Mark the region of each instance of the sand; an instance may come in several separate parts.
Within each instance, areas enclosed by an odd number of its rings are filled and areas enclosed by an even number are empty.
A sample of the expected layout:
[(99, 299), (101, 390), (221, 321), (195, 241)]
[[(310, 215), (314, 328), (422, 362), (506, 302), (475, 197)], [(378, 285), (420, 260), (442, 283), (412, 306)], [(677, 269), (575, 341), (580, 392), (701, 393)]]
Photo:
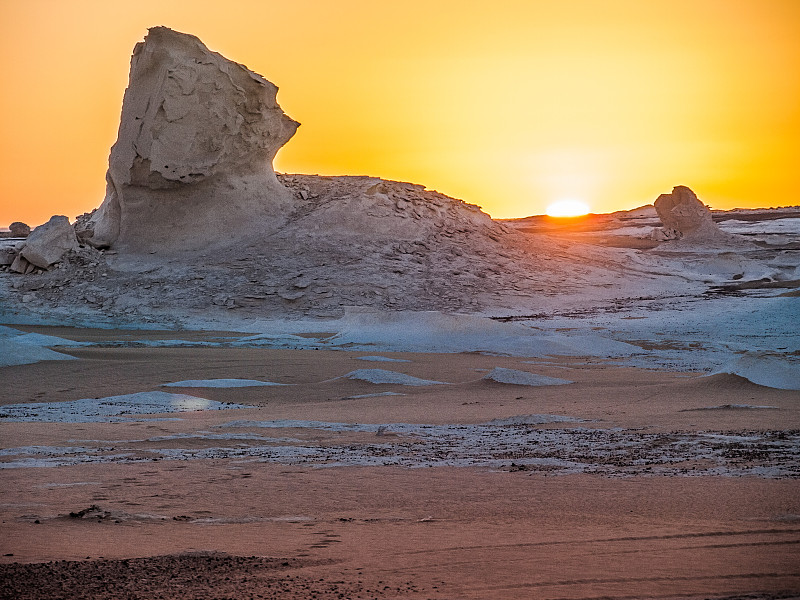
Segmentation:
[[(73, 347), (58, 350), (80, 359), (0, 368), (4, 391), (0, 405), (68, 401), (162, 390), (245, 406), (235, 409), (132, 415), (120, 422), (18, 422), (0, 417), (0, 598), (622, 598), (776, 598), (800, 595), (800, 450), (800, 392), (760, 387), (735, 376), (655, 371), (625, 367), (609, 359), (500, 357), (474, 353), (438, 354), (223, 348)], [(358, 357), (379, 355), (410, 362), (381, 362), (380, 368), (447, 385), (379, 384), (341, 377), (366, 366)], [(510, 385), (482, 379), (497, 367), (575, 382), (549, 386)], [(291, 385), (254, 387), (162, 388), (163, 383), (206, 379), (250, 379)], [(17, 326), (22, 329), (79, 340), (120, 339), (122, 333)], [(137, 339), (164, 339), (164, 332), (136, 332)], [(225, 334), (193, 332), (185, 336), (200, 341)]]

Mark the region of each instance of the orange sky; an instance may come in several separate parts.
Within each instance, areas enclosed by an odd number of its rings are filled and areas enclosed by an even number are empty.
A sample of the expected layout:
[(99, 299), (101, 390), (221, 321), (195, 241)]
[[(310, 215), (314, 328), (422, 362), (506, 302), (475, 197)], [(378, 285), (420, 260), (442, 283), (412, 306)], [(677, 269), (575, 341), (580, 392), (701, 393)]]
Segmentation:
[(328, 174), (366, 174), (419, 183), (481, 206), (495, 218), (542, 214), (550, 202), (565, 198), (584, 200), (596, 213), (636, 207), (679, 184), (691, 186), (703, 201), (717, 208), (800, 205), (800, 0), (385, 0), (188, 1), (0, 0), (0, 116), (0, 227), (18, 219), (37, 226), (55, 213), (75, 217), (102, 202), (108, 153), (116, 134), (132, 48), (149, 26), (164, 25), (199, 36), (210, 48), (260, 73), (280, 87), (278, 102), (302, 127), (276, 158), (276, 170)]

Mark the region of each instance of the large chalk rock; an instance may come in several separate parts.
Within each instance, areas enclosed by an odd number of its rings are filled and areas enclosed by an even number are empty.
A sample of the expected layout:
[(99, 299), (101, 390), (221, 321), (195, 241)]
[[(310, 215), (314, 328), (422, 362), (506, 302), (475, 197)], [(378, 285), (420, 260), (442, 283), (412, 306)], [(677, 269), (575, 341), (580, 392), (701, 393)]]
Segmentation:
[(124, 96), (118, 138), (110, 153), (106, 197), (90, 221), (93, 234), (86, 241), (97, 247), (115, 246), (133, 252), (160, 250), (187, 250), (208, 245), (210, 237), (220, 240), (253, 232), (268, 232), (280, 226), (293, 205), (293, 196), (278, 182), (271, 164), (277, 152), (293, 135), (299, 124), (284, 114), (276, 101), (277, 87), (256, 73), (209, 50), (198, 38), (163, 27), (154, 27), (134, 49), (128, 87)]
[(19, 253), (20, 256), (33, 265), (46, 269), (60, 260), (66, 252), (78, 249), (78, 242), (74, 230), (66, 216), (53, 216), (48, 222), (35, 228), (27, 238)]
[(654, 205), (659, 218), (663, 224), (662, 239), (678, 239), (688, 237), (695, 239), (713, 238), (719, 237), (722, 233), (713, 221), (710, 209), (702, 203), (691, 189), (685, 186), (675, 186), (671, 194), (662, 194), (655, 200)]

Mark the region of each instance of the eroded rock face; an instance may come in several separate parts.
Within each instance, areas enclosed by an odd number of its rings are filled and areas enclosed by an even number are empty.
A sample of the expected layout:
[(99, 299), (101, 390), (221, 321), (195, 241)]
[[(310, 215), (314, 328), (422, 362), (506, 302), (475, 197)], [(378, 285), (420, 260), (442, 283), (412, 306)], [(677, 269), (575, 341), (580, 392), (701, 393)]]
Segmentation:
[(106, 198), (91, 220), (92, 235), (86, 241), (97, 247), (117, 246), (130, 251), (186, 250), (206, 245), (208, 232), (219, 238), (256, 231), (267, 232), (280, 226), (294, 199), (277, 180), (271, 164), (277, 152), (293, 135), (299, 124), (285, 115), (276, 101), (277, 87), (256, 73), (209, 50), (198, 38), (163, 27), (154, 27), (134, 49), (128, 87), (124, 96), (119, 134), (109, 159)]
[(675, 186), (671, 194), (662, 194), (655, 200), (654, 205), (659, 218), (663, 224), (662, 239), (680, 239), (688, 236), (693, 238), (714, 237), (721, 233), (717, 226), (713, 222), (711, 212), (697, 197), (691, 189), (685, 186)]

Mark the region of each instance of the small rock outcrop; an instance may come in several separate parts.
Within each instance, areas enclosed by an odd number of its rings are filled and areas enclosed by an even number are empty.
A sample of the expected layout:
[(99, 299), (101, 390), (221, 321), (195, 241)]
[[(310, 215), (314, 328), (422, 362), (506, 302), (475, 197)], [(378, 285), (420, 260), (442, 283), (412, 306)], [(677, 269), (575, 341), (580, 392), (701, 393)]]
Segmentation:
[(47, 268), (61, 259), (66, 252), (78, 249), (78, 243), (74, 230), (67, 217), (62, 215), (52, 216), (48, 222), (34, 229), (25, 241), (19, 253), (29, 262), (41, 268)]
[(293, 136), (299, 124), (284, 114), (276, 101), (277, 87), (258, 74), (211, 51), (197, 37), (156, 26), (134, 49), (128, 87), (124, 96), (118, 138), (110, 153), (105, 199), (83, 231), (83, 238), (97, 248), (116, 246), (132, 252), (160, 250), (189, 250), (209, 244), (207, 239), (242, 236), (254, 231), (266, 233), (281, 226), (292, 207), (293, 197), (277, 180), (271, 164), (278, 150)]
[(710, 209), (702, 203), (691, 189), (685, 186), (675, 186), (671, 194), (662, 194), (655, 200), (654, 206), (664, 228), (653, 231), (653, 238), (659, 240), (683, 239), (700, 240), (717, 238), (724, 235), (713, 221)]
[(26, 224), (22, 222), (12, 222), (9, 226), (10, 233), (12, 237), (26, 237), (31, 233), (31, 228)]
[(17, 249), (17, 253), (10, 267), (11, 271), (19, 273), (28, 273), (37, 267), (43, 269), (47, 269), (60, 260), (69, 251), (78, 249), (79, 245), (73, 228), (66, 216), (53, 216), (48, 222), (35, 228), (23, 243), (22, 241)]

